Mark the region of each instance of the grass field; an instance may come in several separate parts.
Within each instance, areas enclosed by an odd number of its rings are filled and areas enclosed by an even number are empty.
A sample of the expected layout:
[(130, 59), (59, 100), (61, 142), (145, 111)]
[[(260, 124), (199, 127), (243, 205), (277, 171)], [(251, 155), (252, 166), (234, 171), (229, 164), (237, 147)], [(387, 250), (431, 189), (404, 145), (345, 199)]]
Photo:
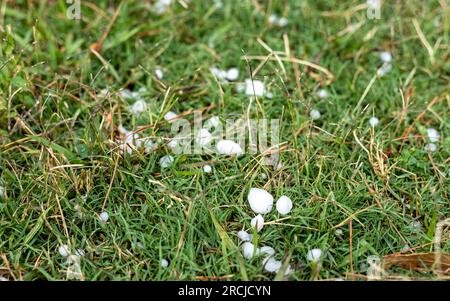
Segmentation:
[[(66, 13), (70, 5), (63, 1), (1, 1), (0, 13), (1, 46), (0, 61), (0, 276), (8, 280), (67, 279), (68, 262), (64, 252), (79, 255), (82, 280), (273, 280), (367, 279), (368, 257), (433, 252), (436, 224), (450, 215), (450, 89), (449, 30), (450, 5), (448, 1), (383, 1), (379, 19), (368, 18), (366, 1), (224, 0), (174, 0), (166, 8), (153, 1), (81, 1), (80, 19), (70, 19)], [(246, 154), (237, 157), (214, 154), (172, 154), (175, 162), (165, 169), (160, 166), (160, 158), (172, 152), (168, 146), (172, 125), (162, 117), (171, 110), (192, 122), (195, 110), (202, 111), (203, 118), (237, 116), (280, 120), (279, 167), (262, 164), (265, 154)], [(264, 216), (266, 225), (253, 239), (254, 245), (273, 247), (283, 266), (278, 273), (266, 272), (261, 257), (243, 258), (238, 230), (253, 231), (249, 223), (255, 215), (246, 199), (251, 188), (265, 188), (276, 200), (283, 194), (292, 198), (293, 210), (283, 217), (274, 209)], [(120, 126), (160, 143), (148, 153), (141, 147), (125, 152), (115, 141), (124, 138)], [(429, 279), (446, 278), (430, 269), (426, 271), (397, 266), (385, 272), (387, 278)], [(274, 96), (251, 98), (237, 89), (252, 73)], [(239, 79), (233, 82), (223, 81), (211, 72), (212, 66), (221, 69), (239, 68)], [(131, 111), (136, 95), (128, 99), (122, 89), (140, 91), (147, 108), (139, 115)], [(450, 253), (449, 231), (443, 228), (441, 251)], [(317, 262), (308, 262), (307, 251), (318, 247), (323, 251)], [(392, 53), (392, 63), (382, 63), (381, 52)], [(286, 18), (287, 24), (274, 23), (273, 15)], [(212, 166), (212, 173), (204, 173), (202, 166), (207, 163)], [(440, 134), (430, 142), (430, 127)], [(318, 119), (310, 118), (312, 109), (321, 112)], [(388, 65), (393, 68), (381, 76), (379, 70)], [(375, 127), (368, 123), (373, 116), (380, 121)], [(105, 223), (99, 216), (104, 211), (110, 216)], [(283, 276), (289, 263), (291, 273)], [(168, 266), (160, 265), (164, 258)]]

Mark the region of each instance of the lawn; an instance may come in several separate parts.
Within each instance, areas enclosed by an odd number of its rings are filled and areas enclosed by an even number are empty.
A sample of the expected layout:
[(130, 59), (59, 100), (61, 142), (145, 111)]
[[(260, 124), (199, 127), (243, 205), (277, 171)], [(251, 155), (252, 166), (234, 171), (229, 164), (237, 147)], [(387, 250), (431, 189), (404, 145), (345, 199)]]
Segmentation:
[[(368, 280), (373, 275), (374, 261), (398, 257), (400, 265), (386, 267), (381, 276), (387, 279), (440, 279), (449, 277), (430, 266), (416, 263), (437, 250), (439, 235), (441, 252), (450, 253), (450, 229), (436, 225), (450, 216), (450, 17), (449, 1), (384, 1), (377, 19), (370, 14), (373, 1), (357, 0), (264, 0), (81, 1), (80, 10), (63, 0), (1, 1), (0, 13), (0, 277), (4, 280), (69, 280), (74, 269), (79, 280), (335, 280)], [(239, 117), (245, 120), (277, 120), (279, 124), (278, 143), (268, 151), (232, 153), (176, 151), (173, 127), (180, 119), (193, 126), (200, 112), (204, 123)], [(266, 190), (274, 198), (273, 209), (263, 215), (265, 226), (258, 232), (250, 223), (256, 215), (248, 199), (252, 187)], [(276, 201), (283, 195), (292, 200), (292, 209), (282, 214), (277, 211)], [(238, 133), (248, 132), (244, 123), (233, 130)], [(407, 265), (405, 254), (417, 258), (415, 263)], [(269, 260), (267, 246), (274, 249), (275, 256)], [(276, 266), (270, 272), (266, 263)]]

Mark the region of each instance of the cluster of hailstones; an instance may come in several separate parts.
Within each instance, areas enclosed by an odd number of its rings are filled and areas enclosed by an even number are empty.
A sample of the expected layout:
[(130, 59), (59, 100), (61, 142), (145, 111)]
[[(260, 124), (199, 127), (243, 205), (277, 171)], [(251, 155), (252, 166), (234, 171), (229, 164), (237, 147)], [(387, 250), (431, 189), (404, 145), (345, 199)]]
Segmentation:
[[(265, 255), (262, 263), (265, 270), (271, 273), (278, 273), (282, 266), (282, 261), (276, 259), (276, 252), (272, 247), (266, 246), (256, 247), (252, 242), (254, 236), (241, 229), (237, 235), (243, 242), (242, 247), (242, 253), (244, 257), (249, 260), (254, 256)], [(251, 220), (251, 228), (259, 232), (263, 229), (265, 221), (263, 215), (271, 212), (273, 206), (274, 200), (273, 196), (265, 190), (260, 188), (251, 188), (248, 195), (248, 201), (251, 208), (257, 215)], [(293, 207), (292, 201), (288, 196), (282, 195), (277, 201), (275, 207), (280, 215), (286, 215), (290, 213)], [(311, 249), (307, 255), (307, 259), (312, 262), (316, 262), (319, 261), (322, 253), (321, 249)], [(289, 264), (286, 269), (284, 274), (288, 275), (292, 274), (293, 270)]]
[[(86, 253), (85, 252), (82, 248), (77, 248), (73, 253), (71, 252), (72, 248), (68, 245), (67, 244), (63, 244), (58, 247), (58, 253), (63, 257), (76, 256), (80, 257), (84, 257)], [(103, 211), (103, 212), (99, 214), (99, 218), (102, 223), (107, 223), (107, 222), (109, 218), (109, 214), (105, 211)], [(164, 258), (160, 260), (159, 264), (162, 268), (166, 268), (170, 265), (168, 260)], [(140, 249), (145, 249), (145, 245), (141, 242), (137, 242), (137, 247)]]
[(430, 143), (425, 144), (425, 148), (427, 151), (434, 152), (436, 151), (438, 147), (437, 147), (436, 143), (438, 143), (440, 139), (440, 135), (438, 131), (436, 129), (432, 128), (429, 128), (428, 127), (427, 132), (428, 139)]

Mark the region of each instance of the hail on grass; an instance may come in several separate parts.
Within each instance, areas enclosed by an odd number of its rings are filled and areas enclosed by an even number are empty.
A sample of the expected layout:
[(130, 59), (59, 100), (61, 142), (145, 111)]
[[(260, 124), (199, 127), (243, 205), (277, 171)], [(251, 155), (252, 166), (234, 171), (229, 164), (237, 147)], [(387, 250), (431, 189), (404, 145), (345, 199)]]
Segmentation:
[(309, 250), (307, 254), (307, 260), (313, 262), (318, 262), (320, 259), (322, 255), (322, 250), (318, 248), (314, 248), (314, 249)]
[(240, 155), (244, 152), (243, 151), (239, 144), (236, 143), (230, 140), (221, 140), (216, 144), (216, 148), (219, 154), (228, 155)]
[(320, 89), (317, 93), (317, 96), (322, 99), (327, 98), (329, 96), (328, 91), (324, 89)]
[(162, 168), (166, 168), (170, 166), (174, 162), (174, 158), (170, 155), (166, 155), (162, 157), (159, 162), (161, 167)]
[(391, 63), (392, 61), (392, 56), (391, 52), (385, 51), (384, 51), (380, 53), (380, 59), (385, 63)]
[(264, 83), (262, 81), (256, 80), (246, 79), (245, 84), (245, 91), (246, 95), (250, 96), (254, 96), (255, 95), (259, 97), (261, 97), (264, 95), (265, 91)]
[(253, 258), (254, 253), (257, 253), (254, 255), (258, 255), (259, 254), (259, 250), (255, 247), (253, 243), (249, 242), (244, 242), (242, 246), (242, 253), (244, 257), (244, 258), (248, 259), (248, 260)]
[(207, 173), (211, 173), (212, 171), (212, 167), (209, 165), (204, 165), (203, 168), (204, 172)]
[(138, 115), (146, 111), (147, 109), (147, 103), (142, 99), (138, 99), (134, 104), (130, 106), (130, 110), (134, 115)]
[(160, 262), (160, 266), (163, 268), (167, 268), (169, 264), (168, 260), (166, 259), (162, 259)]
[(317, 110), (316, 109), (312, 109), (310, 112), (310, 116), (312, 118), (310, 119), (317, 120), (321, 117), (321, 113)]
[(262, 215), (260, 214), (259, 214), (251, 220), (251, 226), (252, 228), (256, 228), (257, 232), (260, 232), (264, 225), (264, 219)]
[(161, 70), (163, 69), (157, 68), (154, 72), (156, 77), (160, 80), (162, 80), (164, 75), (163, 71)]
[(59, 254), (64, 257), (68, 257), (70, 254), (70, 249), (68, 245), (66, 244), (62, 245), (58, 248), (58, 250)]
[(196, 137), (196, 143), (201, 146), (205, 146), (209, 144), (212, 141), (213, 137), (212, 135), (207, 129), (203, 128), (199, 130)]
[(283, 196), (280, 197), (276, 203), (276, 208), (278, 212), (282, 215), (286, 215), (289, 214), (292, 209), (293, 206), (292, 201), (289, 197), (283, 195)]
[(390, 63), (384, 63), (377, 71), (377, 75), (381, 77), (385, 76), (388, 73), (392, 70), (392, 64)]
[(242, 230), (237, 233), (238, 238), (243, 241), (252, 241), (253, 235), (246, 232), (247, 231)]
[(379, 123), (379, 119), (376, 117), (372, 117), (369, 119), (369, 123), (371, 127), (376, 127)]
[(158, 14), (164, 14), (168, 9), (171, 4), (172, 0), (159, 0), (154, 4), (153, 9), (153, 11)]
[(108, 221), (109, 217), (109, 216), (108, 212), (105, 211), (103, 212), (99, 215), (101, 221), (106, 223)]
[(425, 145), (425, 149), (430, 152), (435, 152), (437, 149), (437, 145), (433, 143), (429, 143)]
[(272, 208), (273, 204), (273, 197), (270, 193), (263, 189), (257, 188), (251, 188), (248, 195), (248, 201), (251, 208), (255, 213), (260, 214), (265, 214), (270, 212)]
[(176, 118), (178, 115), (175, 113), (171, 111), (167, 112), (164, 116), (164, 119), (167, 121), (171, 121), (171, 120)]
[(285, 27), (288, 23), (288, 19), (285, 17), (278, 17), (277, 15), (273, 14), (269, 16), (268, 20), (270, 24), (276, 25), (280, 27)]
[(427, 130), (427, 134), (430, 141), (433, 142), (438, 142), (440, 138), (440, 134), (439, 133), (436, 129), (432, 128), (428, 128)]
[(220, 124), (220, 120), (218, 116), (214, 116), (210, 118), (204, 123), (204, 128), (209, 129), (218, 127)]

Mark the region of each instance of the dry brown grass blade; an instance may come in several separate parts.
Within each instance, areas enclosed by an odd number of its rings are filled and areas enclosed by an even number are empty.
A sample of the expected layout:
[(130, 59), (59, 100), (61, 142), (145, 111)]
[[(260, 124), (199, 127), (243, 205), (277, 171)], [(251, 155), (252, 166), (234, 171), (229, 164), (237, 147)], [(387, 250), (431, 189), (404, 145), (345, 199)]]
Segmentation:
[[(433, 271), (436, 260), (436, 255), (433, 251), (429, 253), (400, 254), (396, 254), (388, 255), (383, 257), (383, 268), (386, 270), (394, 266), (399, 266), (403, 268), (412, 270), (417, 271)], [(441, 268), (443, 274), (450, 274), (450, 254), (444, 252), (441, 256)]]
[[(289, 62), (295, 64), (299, 64), (316, 70), (321, 72), (325, 74), (327, 78), (327, 80), (326, 84), (330, 84), (335, 78), (334, 74), (329, 71), (328, 69), (321, 66), (317, 64), (304, 60), (299, 59), (292, 57), (270, 57), (269, 60), (284, 61)], [(255, 60), (266, 60), (268, 56), (247, 56), (242, 58), (242, 59)]]
[(100, 38), (96, 43), (94, 43), (90, 46), (90, 50), (94, 52), (101, 53), (101, 50), (103, 46), (103, 44), (111, 29), (116, 20), (120, 13), (121, 7), (123, 2), (121, 2), (115, 12), (110, 22)]
[(177, 258), (184, 244), (186, 234), (188, 225), (189, 223), (189, 218), (191, 214), (193, 202), (194, 201), (190, 200), (188, 208), (186, 213), (185, 214), (185, 220), (182, 233), (181, 234), (180, 239), (177, 246), (177, 250), (175, 258)]

